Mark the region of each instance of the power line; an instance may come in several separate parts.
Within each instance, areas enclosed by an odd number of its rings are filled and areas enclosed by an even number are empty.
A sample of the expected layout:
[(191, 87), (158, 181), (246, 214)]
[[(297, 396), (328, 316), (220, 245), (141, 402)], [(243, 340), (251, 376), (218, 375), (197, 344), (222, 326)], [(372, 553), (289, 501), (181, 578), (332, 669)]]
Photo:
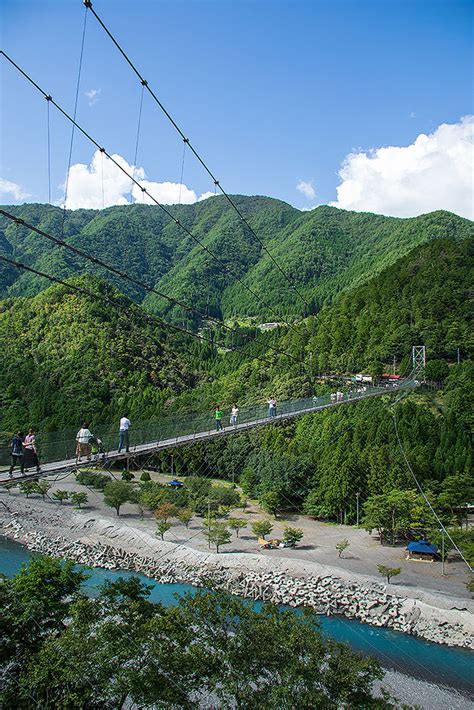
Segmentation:
[(257, 235), (232, 198), (222, 186), (204, 160), (189, 140), (160, 100), (123, 49), (94, 9), (91, 0), (83, 0), (86, 10), (90, 10), (96, 19), (144, 86), (162, 111), (187, 145), (204, 169), (212, 179), (215, 185), (226, 199), (255, 239), (266, 253), (279, 271), (288, 282), (290, 286), (308, 309), (310, 305), (294, 284), (293, 281), (286, 273), (276, 260), (261, 238)]
[[(15, 216), (3, 209), (0, 209), (0, 214), (14, 222), (27, 228), (57, 245), (62, 247), (100, 267), (101, 267), (139, 287), (157, 295), (167, 300), (174, 305), (181, 307), (189, 312), (194, 312), (203, 318), (222, 326), (232, 333), (236, 331), (223, 322), (204, 313), (197, 309), (167, 295), (107, 263), (100, 259), (66, 242), (62, 239), (54, 236), (40, 229), (20, 218)], [(269, 344), (267, 347), (279, 355), (289, 358), (300, 364), (298, 359), (292, 355)], [(176, 327), (166, 321), (159, 319), (164, 326)], [(200, 336), (203, 339), (208, 341), (214, 346), (214, 340)], [(186, 329), (180, 328), (183, 332), (194, 335), (192, 332)], [(237, 351), (242, 348), (235, 346), (228, 349)], [(266, 363), (267, 361), (256, 355), (256, 357)], [(224, 347), (228, 347), (227, 345), (220, 343)]]
[(0, 52), (15, 69), (33, 86), (46, 98), (49, 98), (50, 103), (69, 121), (101, 152), (135, 184), (139, 187), (143, 194), (145, 194), (179, 227), (208, 254), (213, 259), (221, 265), (224, 273), (232, 274), (233, 271), (235, 280), (243, 286), (256, 300), (259, 304), (263, 304), (276, 318), (280, 320), (288, 327), (297, 332), (298, 332), (294, 325), (283, 319), (280, 314), (248, 285), (243, 280), (235, 270), (228, 265), (187, 228), (169, 209), (162, 204), (131, 174), (74, 119), (21, 68), (13, 59), (2, 50)]

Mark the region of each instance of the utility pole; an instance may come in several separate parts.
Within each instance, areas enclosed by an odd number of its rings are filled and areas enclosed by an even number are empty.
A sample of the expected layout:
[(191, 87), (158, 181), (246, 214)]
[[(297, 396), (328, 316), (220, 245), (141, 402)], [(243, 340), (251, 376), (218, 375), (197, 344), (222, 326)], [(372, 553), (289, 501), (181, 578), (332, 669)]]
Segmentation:
[(458, 346), (457, 351), (457, 363), (459, 366), (460, 362), (460, 350)]
[(210, 498), (208, 498), (208, 514), (207, 518), (208, 538), (208, 545), (209, 549), (211, 548), (210, 531), (211, 527), (210, 516)]
[(356, 510), (357, 524), (357, 528), (359, 528), (359, 502), (360, 492), (359, 490), (356, 494)]
[(397, 374), (396, 373), (396, 355), (393, 355), (393, 375)]
[(171, 476), (173, 479), (174, 471), (174, 456), (175, 455), (171, 454)]

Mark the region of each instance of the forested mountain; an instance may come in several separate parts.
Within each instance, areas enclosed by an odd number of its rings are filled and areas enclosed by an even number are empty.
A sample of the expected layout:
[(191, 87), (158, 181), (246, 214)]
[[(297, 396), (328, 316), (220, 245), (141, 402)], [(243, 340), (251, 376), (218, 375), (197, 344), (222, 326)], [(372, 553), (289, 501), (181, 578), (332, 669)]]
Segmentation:
[[(470, 224), (441, 212), (418, 219), (418, 226), (425, 221), (425, 242), (396, 259), (396, 250), (407, 251), (407, 232), (391, 236), (392, 252), (370, 248), (366, 262), (380, 273), (362, 278), (363, 268), (351, 272), (349, 259), (325, 286), (332, 285), (331, 299), (316, 316), (308, 316), (290, 330), (284, 327), (262, 334), (250, 329), (240, 352), (231, 352), (150, 322), (142, 305), (135, 304), (110, 284), (90, 275), (75, 276), (70, 283), (119, 304), (120, 309), (65, 288), (12, 273), (9, 298), (0, 303), (0, 335), (3, 365), (0, 377), (1, 430), (4, 442), (13, 429), (33, 425), (41, 432), (70, 429), (70, 439), (83, 418), (89, 419), (94, 431), (127, 412), (138, 427), (141, 420), (201, 411), (210, 417), (217, 402), (227, 410), (235, 400), (241, 406), (265, 401), (271, 392), (278, 400), (318, 394), (332, 385), (317, 380), (318, 371), (383, 370), (395, 354), (402, 372), (409, 367), (408, 357), (412, 344), (427, 344), (428, 359), (447, 356), (451, 367), (444, 366), (444, 391), (408, 395), (396, 407), (404, 449), (418, 477), (441, 502), (449, 486), (467, 496), (465, 485), (472, 462), (469, 392), (472, 387), (472, 339), (470, 327), (472, 290), (472, 239), (462, 238)], [(176, 466), (189, 473), (198, 461), (200, 472), (227, 477), (236, 475), (248, 494), (284, 507), (295, 507), (323, 518), (353, 521), (357, 491), (362, 505), (372, 495), (413, 486), (397, 445), (389, 397), (305, 417), (291, 423), (177, 452)], [(95, 243), (110, 251), (103, 258), (129, 259), (129, 271), (150, 277), (162, 269), (162, 282), (173, 286), (172, 275), (185, 274), (191, 250), (167, 225), (161, 232), (160, 251), (154, 250), (139, 214), (147, 215), (154, 226), (153, 209), (115, 209), (101, 213), (78, 211), (72, 214), (79, 234), (68, 238), (93, 251)], [(5, 229), (3, 247), (46, 270), (54, 268), (63, 278), (79, 266), (60, 250), (40, 247), (39, 240), (22, 228)], [(60, 229), (61, 212), (32, 205), (21, 209), (26, 218), (52, 231)], [(306, 218), (280, 203), (274, 219), (287, 222), (281, 234)], [(264, 260), (253, 245), (241, 263), (257, 259), (245, 278), (261, 270)], [(432, 239), (436, 225), (459, 223), (447, 236)], [(133, 248), (128, 237), (131, 215), (137, 217), (136, 240), (141, 250)], [(127, 226), (114, 238), (108, 220), (115, 226), (119, 214)], [(369, 217), (328, 211), (337, 220), (341, 214), (354, 223)], [(216, 213), (204, 212), (216, 224), (225, 219), (216, 207)], [(453, 350), (461, 348), (462, 365), (453, 364)], [(232, 341), (226, 332), (216, 329), (214, 339)], [(29, 289), (42, 292), (32, 296), (12, 296)], [(200, 269), (196, 269), (194, 297), (197, 301)], [(242, 257), (241, 252), (227, 255), (230, 262)], [(190, 209), (203, 218), (202, 205)], [(395, 224), (413, 223), (417, 220), (393, 220)], [(223, 303), (234, 286), (223, 292)], [(384, 218), (376, 218), (385, 231)]]
[[(192, 305), (203, 311), (223, 318), (253, 316), (264, 321), (308, 315), (304, 306), (265, 251), (222, 197), (215, 197), (193, 205), (173, 206), (169, 209), (203, 245), (197, 244), (157, 206), (134, 205), (95, 210), (63, 211), (56, 207), (32, 204), (7, 208), (11, 212), (55, 236), (64, 233), (65, 239), (162, 292)], [(280, 201), (268, 198), (235, 196), (235, 200), (256, 233), (316, 312), (339, 293), (364, 283), (419, 245), (440, 237), (462, 239), (472, 234), (472, 223), (450, 213), (436, 212), (411, 219), (399, 219), (364, 213), (355, 213), (322, 206), (308, 212), (301, 212)], [(0, 218), (0, 250), (38, 269), (62, 278), (83, 273), (92, 273), (111, 282), (136, 301), (176, 322), (189, 322), (189, 313), (78, 257), (5, 218)], [(31, 295), (46, 287), (42, 280), (2, 266), (1, 296)], [(198, 328), (199, 320), (197, 316), (191, 325)]]
[[(363, 285), (343, 293), (317, 315), (308, 317), (290, 331), (284, 328), (255, 336), (255, 330), (245, 346), (237, 352), (219, 351), (191, 337), (150, 324), (139, 304), (124, 316), (104, 303), (91, 302), (85, 295), (68, 293), (66, 287), (54, 286), (33, 297), (10, 298), (1, 304), (0, 321), (3, 362), (0, 378), (2, 422), (0, 428), (7, 431), (26, 424), (26, 420), (45, 429), (60, 429), (85, 416), (100, 424), (113, 420), (125, 406), (136, 420), (149, 419), (167, 412), (211, 411), (218, 401), (226, 406), (237, 400), (241, 405), (265, 401), (270, 391), (279, 399), (313, 395), (318, 372), (348, 372), (384, 369), (395, 354), (401, 371), (406, 370), (412, 344), (426, 343), (429, 358), (453, 354), (458, 346), (465, 360), (473, 351), (470, 323), (470, 275), (472, 271), (472, 240), (438, 239), (415, 249)], [(127, 299), (96, 277), (83, 276), (72, 280), (131, 305)], [(226, 332), (215, 331), (216, 341), (226, 340), (229, 346), (233, 338)]]
[(205, 362), (206, 352), (199, 344), (184, 342), (179, 333), (167, 331), (147, 320), (140, 306), (134, 304), (110, 285), (88, 276), (71, 279), (71, 284), (88, 290), (119, 305), (123, 311), (59, 285), (53, 286), (33, 297), (12, 298), (0, 303), (0, 340), (2, 344), (2, 366), (0, 370), (0, 389), (1, 429), (7, 432), (14, 428), (33, 425), (43, 430), (76, 427), (79, 421), (107, 422), (125, 410), (136, 417), (141, 413), (152, 414), (160, 411), (169, 397), (194, 388), (200, 379), (199, 364)]

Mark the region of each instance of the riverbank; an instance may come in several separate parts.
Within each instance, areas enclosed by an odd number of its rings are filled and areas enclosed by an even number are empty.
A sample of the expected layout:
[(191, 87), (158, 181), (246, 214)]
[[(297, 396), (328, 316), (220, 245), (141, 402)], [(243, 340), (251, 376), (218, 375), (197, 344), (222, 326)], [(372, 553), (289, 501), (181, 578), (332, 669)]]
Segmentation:
[(0, 511), (1, 531), (8, 537), (24, 544), (31, 550), (55, 556), (67, 557), (83, 564), (111, 569), (126, 569), (142, 573), (161, 583), (186, 583), (202, 587), (216, 586), (240, 596), (294, 606), (307, 606), (322, 614), (338, 614), (376, 626), (383, 626), (441, 644), (474, 649), (474, 626), (473, 603), (465, 599), (452, 599), (399, 585), (386, 585), (375, 579), (312, 561), (248, 554), (202, 552), (187, 545), (158, 540), (154, 536), (129, 524), (122, 524), (120, 518), (111, 520), (61, 506), (49, 508), (37, 500), (30, 502), (15, 496), (3, 501)]

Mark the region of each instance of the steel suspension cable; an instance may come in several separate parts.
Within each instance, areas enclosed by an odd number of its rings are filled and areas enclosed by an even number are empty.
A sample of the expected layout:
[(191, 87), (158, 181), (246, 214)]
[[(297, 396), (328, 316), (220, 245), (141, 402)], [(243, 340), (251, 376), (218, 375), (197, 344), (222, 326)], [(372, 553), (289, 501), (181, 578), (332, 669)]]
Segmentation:
[(458, 547), (445, 527), (424, 491), (416, 476), (405, 452), (400, 436), (397, 423), (396, 415), (394, 409), (393, 414), (393, 420), (397, 441), (404, 460), (407, 467), (411, 474), (416, 486), (439, 525), (444, 534), (445, 534), (468, 568), (472, 573), (473, 569)]
[[(103, 152), (105, 156), (145, 194), (180, 228), (210, 256), (215, 261), (221, 265), (224, 274), (234, 274), (233, 278), (239, 283), (256, 299), (257, 303), (262, 304), (278, 319), (284, 323), (288, 328), (298, 332), (294, 325), (283, 319), (279, 313), (248, 285), (244, 281), (235, 268), (231, 267), (210, 249), (167, 208), (161, 203), (129, 172), (103, 147), (72, 117), (50, 96), (50, 101), (60, 113), (78, 129), (86, 139), (90, 141), (99, 151)], [(40, 93), (46, 98), (49, 96), (11, 57), (2, 50), (0, 50), (0, 54), (4, 56), (11, 65)]]
[[(137, 163), (139, 144), (141, 125), (143, 105), (144, 91), (144, 85), (142, 82), (142, 88), (140, 93), (140, 97), (138, 117), (136, 136), (134, 157), (133, 166), (133, 177), (135, 177), (135, 174)], [(132, 191), (133, 189), (133, 182), (132, 184)]]
[[(63, 236), (64, 232), (66, 213), (69, 179), (69, 175), (71, 166), (75, 131), (75, 120), (77, 115), (77, 111), (79, 94), (83, 60), (86, 31), (87, 21), (87, 6), (85, 11), (82, 35), (79, 61), (75, 96), (73, 116), (74, 120), (72, 125), (68, 160), (68, 164), (65, 183), (64, 201), (61, 230), (61, 236)], [(51, 100), (51, 96), (48, 100), (48, 106)]]
[(47, 105), (47, 168), (48, 190), (48, 202), (51, 206), (51, 153), (50, 130), (50, 97), (46, 97)]
[(200, 154), (189, 140), (155, 93), (150, 87), (148, 83), (143, 77), (138, 69), (115, 38), (111, 32), (93, 8), (91, 0), (83, 0), (86, 10), (90, 10), (103, 29), (141, 82), (145, 82), (145, 87), (148, 91), (156, 103), (181, 137), (188, 145), (194, 155), (213, 181), (215, 186), (217, 187), (239, 217), (242, 222), (269, 257), (277, 269), (289, 284), (292, 289), (304, 304), (307, 309), (312, 308), (306, 299), (295, 285), (293, 281), (279, 264), (263, 241), (256, 233), (232, 198), (220, 183)]
[[(31, 272), (36, 275), (92, 298), (104, 302), (122, 312), (131, 312), (132, 308), (123, 306), (107, 297), (97, 294), (82, 287), (76, 286), (54, 276), (47, 274), (27, 265), (4, 256), (0, 254), (0, 260), (16, 268)], [(180, 326), (169, 323), (154, 315), (142, 310), (140, 314), (144, 319), (153, 323), (165, 329), (168, 328), (195, 338), (209, 345), (213, 348), (219, 345), (230, 351), (235, 352), (245, 351), (247, 346), (234, 346), (230, 347), (221, 343), (213, 337), (206, 337), (205, 335), (194, 333)], [(268, 360), (258, 354), (254, 354), (250, 352), (249, 357), (260, 361), (268, 366)], [(140, 331), (148, 338), (156, 344), (156, 339)], [(283, 353), (283, 356), (292, 357), (284, 353)], [(4, 213), (1, 209), (0, 213)]]
[[(75, 285), (53, 276), (40, 271), (32, 267), (4, 256), (0, 253), (0, 260), (16, 268), (27, 271), (79, 293), (95, 300), (99, 300), (116, 309), (122, 311), (131, 312), (130, 307), (123, 306), (109, 297), (95, 293), (86, 288)], [(164, 328), (169, 328), (203, 341), (208, 342), (212, 345), (213, 341), (205, 336), (189, 331), (179, 326), (168, 323), (153, 315), (142, 311), (140, 314), (144, 319), (154, 323)]]
[[(98, 266), (103, 268), (135, 285), (159, 296), (167, 300), (174, 305), (181, 307), (189, 312), (194, 312), (204, 319), (211, 321), (223, 327), (233, 334), (234, 330), (222, 321), (216, 319), (201, 311), (165, 294), (137, 279), (79, 248), (72, 245), (60, 238), (56, 237), (12, 214), (3, 209), (0, 209), (0, 214), (15, 223), (27, 228), (57, 245), (62, 247)], [(269, 344), (266, 346), (280, 356), (287, 357), (300, 364), (300, 361), (292, 355)], [(227, 345), (203, 336), (198, 336), (214, 345), (215, 342), (223, 347), (228, 347)], [(231, 346), (229, 349), (233, 351), (238, 351), (247, 347), (245, 344), (243, 347)], [(191, 335), (192, 332), (184, 328), (180, 328), (180, 330)], [(159, 319), (166, 328), (169, 322)], [(267, 361), (255, 354), (256, 358), (261, 360), (267, 364)]]

